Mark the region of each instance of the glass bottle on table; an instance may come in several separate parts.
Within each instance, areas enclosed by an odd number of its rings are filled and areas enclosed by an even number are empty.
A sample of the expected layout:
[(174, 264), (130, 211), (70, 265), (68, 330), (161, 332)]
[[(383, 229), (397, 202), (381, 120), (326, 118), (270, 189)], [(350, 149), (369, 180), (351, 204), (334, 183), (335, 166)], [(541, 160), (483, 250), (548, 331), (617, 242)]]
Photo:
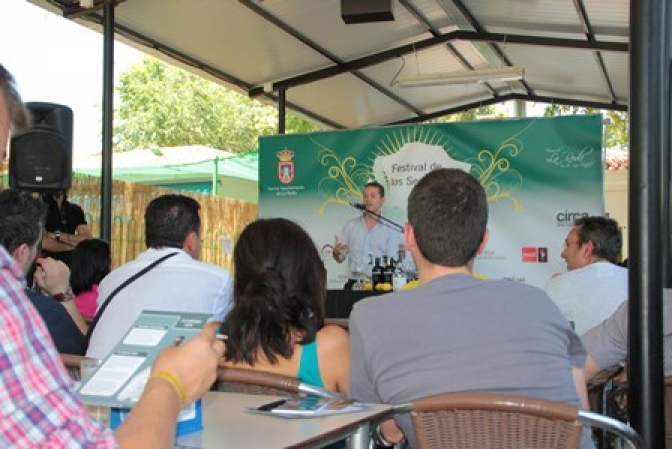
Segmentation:
[(408, 280), (406, 274), (402, 268), (402, 260), (399, 260), (396, 264), (393, 275), (393, 282), (392, 280), (393, 290), (396, 291), (401, 290)]
[(383, 266), (383, 282), (384, 286), (383, 290), (388, 291), (392, 290), (392, 286), (394, 269), (394, 260), (392, 257), (384, 256), (383, 261), (384, 259)]
[(383, 279), (383, 267), (381, 264), (381, 259), (376, 256), (374, 265), (372, 269), (372, 287), (374, 291), (379, 291), (382, 289)]
[(370, 252), (368, 255), (368, 262), (366, 266), (364, 274), (368, 279), (372, 279), (372, 274), (374, 263), (373, 255)]
[(352, 290), (364, 290), (365, 279), (364, 279), (366, 266), (365, 265), (364, 254), (360, 251), (350, 255), (352, 256), (349, 261), (350, 274), (350, 278), (355, 281), (352, 286)]

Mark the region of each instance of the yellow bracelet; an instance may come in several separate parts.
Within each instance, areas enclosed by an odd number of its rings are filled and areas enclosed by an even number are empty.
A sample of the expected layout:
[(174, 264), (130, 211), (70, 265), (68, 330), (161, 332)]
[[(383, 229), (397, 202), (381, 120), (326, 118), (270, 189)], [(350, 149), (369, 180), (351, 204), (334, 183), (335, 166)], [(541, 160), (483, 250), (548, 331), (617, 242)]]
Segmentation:
[(167, 371), (158, 371), (153, 373), (150, 378), (160, 378), (166, 380), (174, 389), (178, 394), (180, 401), (181, 408), (186, 405), (186, 391), (179, 377), (175, 374), (171, 372)]

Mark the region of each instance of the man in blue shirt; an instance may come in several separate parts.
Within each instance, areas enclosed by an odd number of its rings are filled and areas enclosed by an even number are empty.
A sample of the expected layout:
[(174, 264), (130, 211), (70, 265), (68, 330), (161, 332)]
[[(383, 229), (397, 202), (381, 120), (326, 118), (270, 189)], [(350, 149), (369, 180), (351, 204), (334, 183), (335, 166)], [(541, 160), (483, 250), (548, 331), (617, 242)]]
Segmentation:
[(399, 230), (380, 218), (382, 208), (385, 202), (385, 188), (379, 183), (374, 181), (366, 184), (363, 191), (363, 205), (365, 209), (360, 216), (348, 220), (343, 227), (341, 232), (334, 245), (333, 252), (334, 259), (341, 264), (347, 257), (351, 262), (352, 268), (362, 272), (369, 261), (368, 254), (375, 258), (381, 258), (385, 256), (395, 259), (398, 257), (399, 246), (403, 243), (403, 235)]

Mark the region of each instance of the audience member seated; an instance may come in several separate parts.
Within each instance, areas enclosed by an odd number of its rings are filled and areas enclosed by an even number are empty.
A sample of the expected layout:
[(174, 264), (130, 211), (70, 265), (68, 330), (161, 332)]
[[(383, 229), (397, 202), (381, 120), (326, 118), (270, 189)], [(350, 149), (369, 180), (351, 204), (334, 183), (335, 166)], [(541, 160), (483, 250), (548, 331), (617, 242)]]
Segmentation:
[[(202, 395), (215, 380), (217, 362), (223, 351), (223, 344), (215, 339), (214, 327), (210, 327), (188, 343), (162, 351), (157, 358), (141, 398), (126, 420), (114, 433), (91, 419), (74, 391), (72, 383), (46, 331), (44, 323), (23, 292), (25, 267), (22, 261), (14, 260), (3, 246), (5, 241), (14, 241), (5, 231), (21, 224), (21, 231), (32, 228), (37, 222), (5, 214), (4, 203), (0, 210), (0, 322), (0, 389), (2, 400), (0, 411), (0, 447), (42, 447), (46, 448), (83, 447), (107, 448), (126, 447), (151, 448), (172, 447), (177, 419), (180, 409)], [(15, 87), (12, 75), (0, 63), (0, 162), (4, 161), (9, 131), (17, 131), (29, 125), (28, 114)], [(27, 247), (18, 251), (23, 258), (27, 249), (36, 254), (42, 224), (30, 241), (35, 240), (35, 245), (18, 244)], [(50, 266), (44, 277), (51, 278)]]
[(306, 383), (333, 391), (347, 393), (349, 364), (349, 339), (346, 330), (336, 325), (324, 325), (324, 304), (326, 292), (326, 271), (317, 249), (308, 234), (298, 225), (286, 219), (277, 218), (258, 220), (248, 225), (241, 234), (234, 249), (234, 286), (233, 307), (226, 320), (225, 331), (228, 335), (225, 352), (225, 365), (276, 373), (298, 378)]
[(109, 244), (105, 241), (100, 239), (88, 239), (82, 241), (73, 251), (71, 265), (71, 276), (70, 281), (75, 297), (74, 301), (79, 311), (86, 320), (92, 321), (95, 315), (97, 308), (98, 286), (104, 277), (111, 271), (112, 263), (110, 248)]
[(610, 218), (595, 216), (597, 217), (583, 217), (576, 220), (572, 229), (567, 235), (561, 256), (566, 262), (568, 271), (551, 278), (546, 287), (546, 292), (557, 305), (567, 320), (573, 323), (577, 333), (581, 334), (599, 323), (615, 311), (617, 307), (627, 299), (628, 289), (628, 270), (619, 265), (622, 245), (622, 234), (617, 222)]
[(77, 309), (69, 282), (70, 271), (64, 263), (50, 258), (36, 258), (43, 228), (45, 209), (41, 200), (26, 193), (11, 189), (0, 192), (0, 243), (12, 256), (23, 272), (24, 280), (34, 262), (37, 266), (34, 272), (34, 283), (44, 294), (34, 291), (26, 291), (28, 297), (44, 321), (58, 351), (59, 352), (83, 355), (86, 350), (86, 337), (87, 325)]
[[(586, 348), (588, 355), (585, 366), (585, 374), (587, 381), (591, 381), (601, 370), (608, 369), (622, 361), (627, 359), (628, 353), (628, 301), (620, 305), (616, 311), (605, 320), (582, 335), (582, 339)], [(664, 360), (664, 371), (666, 376), (672, 376), (672, 290), (663, 289), (663, 338)]]
[[(87, 356), (102, 359), (114, 348), (143, 310), (158, 310), (180, 312), (205, 313), (212, 315), (212, 320), (222, 322), (230, 307), (232, 283), (227, 271), (217, 266), (199, 261), (201, 249), (201, 232), (200, 205), (192, 198), (182, 195), (167, 194), (153, 199), (145, 211), (145, 238), (148, 249), (135, 259), (114, 270), (103, 279), (99, 287), (97, 322), (94, 318)], [(102, 311), (111, 294), (128, 280), (154, 263), (158, 264), (119, 291)]]
[[(350, 320), (351, 355), (350, 396), (358, 400), (377, 403), (400, 404), (439, 393), (473, 391), (506, 393), (564, 402), (588, 408), (586, 386), (583, 371), (586, 354), (580, 339), (550, 299), (542, 290), (528, 285), (502, 280), (483, 281), (471, 275), (476, 255), (483, 251), (488, 239), (487, 223), (488, 207), (484, 189), (475, 178), (460, 169), (438, 169), (428, 173), (414, 186), (408, 199), (408, 222), (405, 228), (406, 249), (411, 252), (418, 270), (420, 286), (415, 289), (367, 298), (355, 304)], [(397, 422), (413, 448), (416, 444), (409, 417), (403, 417)], [(401, 436), (395, 424), (389, 420), (381, 430), (390, 442), (398, 442)], [(582, 448), (593, 448), (590, 431), (583, 432)]]

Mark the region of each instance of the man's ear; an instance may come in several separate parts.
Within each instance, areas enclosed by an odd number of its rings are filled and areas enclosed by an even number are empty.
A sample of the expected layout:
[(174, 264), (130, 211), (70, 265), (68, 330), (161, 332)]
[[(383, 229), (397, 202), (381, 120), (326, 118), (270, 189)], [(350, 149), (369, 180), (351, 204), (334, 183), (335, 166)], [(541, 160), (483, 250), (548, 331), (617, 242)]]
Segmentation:
[(489, 230), (490, 229), (486, 228), (481, 242), (476, 253), (480, 255), (484, 250), (489, 239)]
[(589, 264), (592, 261), (594, 249), (595, 249), (594, 242), (591, 240), (589, 240), (582, 245), (581, 244), (580, 250), (582, 255), (586, 260)]
[(16, 248), (12, 253), (12, 256), (19, 266), (27, 266), (28, 260), (31, 256), (31, 249), (29, 245), (23, 243)]
[(200, 237), (197, 232), (191, 230), (187, 236), (183, 244), (183, 250), (192, 256), (197, 253), (198, 248), (200, 243)]
[(407, 252), (409, 249), (417, 247), (417, 243), (415, 237), (413, 228), (410, 223), (406, 222), (404, 226), (404, 232), (405, 248)]

